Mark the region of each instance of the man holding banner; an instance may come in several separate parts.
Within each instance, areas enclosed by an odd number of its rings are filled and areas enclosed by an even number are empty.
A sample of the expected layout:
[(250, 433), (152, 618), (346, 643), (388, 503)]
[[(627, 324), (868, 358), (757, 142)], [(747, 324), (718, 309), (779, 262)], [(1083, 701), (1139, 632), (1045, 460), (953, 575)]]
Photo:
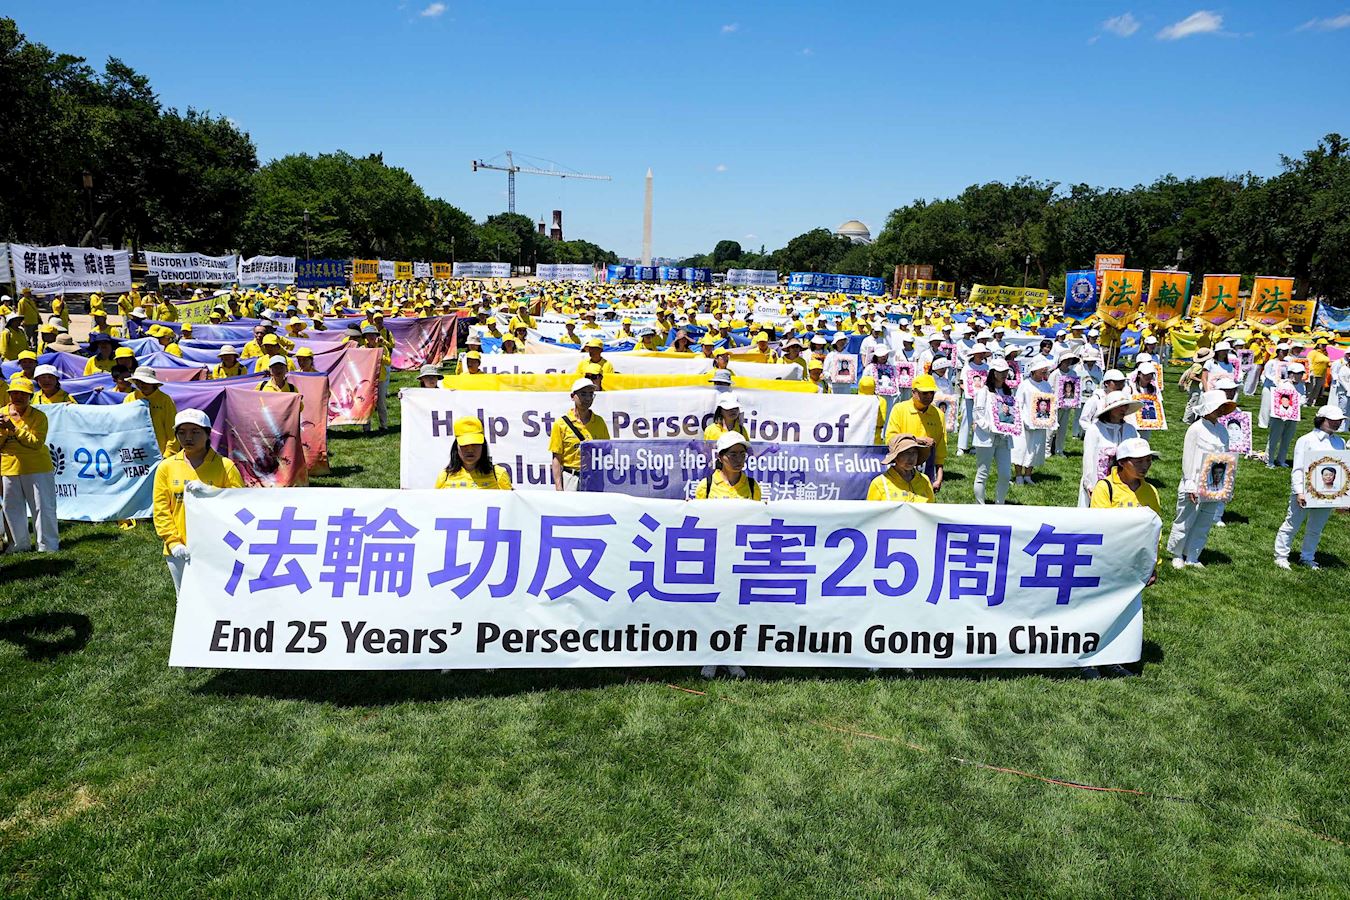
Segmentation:
[(572, 383), (571, 394), (575, 407), (561, 416), (552, 426), (549, 448), (552, 458), (552, 475), (556, 491), (577, 491), (579, 486), (580, 462), (580, 444), (587, 439), (606, 440), (610, 438), (608, 427), (603, 418), (595, 415), (592, 410), (596, 388), (590, 379), (582, 377)]

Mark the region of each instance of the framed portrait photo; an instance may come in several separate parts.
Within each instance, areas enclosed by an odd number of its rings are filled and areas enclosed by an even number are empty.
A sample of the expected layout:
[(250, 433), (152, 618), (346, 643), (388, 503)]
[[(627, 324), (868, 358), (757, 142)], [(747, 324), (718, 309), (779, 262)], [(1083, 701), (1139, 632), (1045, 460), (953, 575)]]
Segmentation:
[(1226, 452), (1224, 453), (1206, 453), (1201, 463), (1200, 478), (1196, 492), (1197, 497), (1203, 502), (1226, 502), (1232, 499), (1238, 458), (1236, 453)]
[(1270, 413), (1271, 417), (1289, 421), (1298, 421), (1301, 415), (1302, 397), (1298, 391), (1291, 387), (1277, 387), (1272, 390)]
[(1054, 394), (1047, 392), (1037, 392), (1031, 395), (1031, 413), (1030, 421), (1026, 423), (1027, 427), (1035, 429), (1051, 429), (1057, 427), (1057, 420)]
[(1067, 374), (1059, 374), (1056, 386), (1056, 405), (1060, 408), (1076, 408), (1080, 406), (1081, 390), (1081, 384), (1079, 376)]
[(898, 393), (894, 364), (887, 363), (874, 366), (875, 376), (875, 393), (880, 396), (893, 396)]
[(1350, 508), (1350, 450), (1329, 451), (1310, 460), (1304, 472), (1303, 494), (1307, 508)]
[(1218, 419), (1218, 423), (1225, 428), (1228, 434), (1228, 442), (1229, 450), (1236, 453), (1251, 453), (1253, 449), (1252, 444), (1252, 432), (1251, 413), (1241, 410), (1236, 410)]
[(1166, 430), (1167, 426), (1163, 404), (1160, 398), (1155, 394), (1136, 394), (1133, 399), (1141, 404), (1140, 410), (1134, 414), (1136, 427), (1141, 431), (1159, 431)]
[(1240, 349), (1235, 352), (1235, 357), (1238, 363), (1245, 369), (1249, 369), (1254, 363), (1254, 350), (1248, 349)]
[(1022, 430), (1020, 412), (1014, 394), (991, 394), (992, 407), (990, 413), (994, 431), (999, 434), (1010, 436), (1020, 435)]
[(910, 361), (898, 361), (892, 364), (894, 372), (894, 379), (897, 389), (911, 388), (915, 372), (915, 364)]
[(968, 368), (963, 372), (963, 393), (966, 398), (973, 399), (984, 386), (987, 378), (987, 370), (979, 370)]
[(1100, 448), (1098, 454), (1096, 462), (1096, 472), (1098, 480), (1108, 479), (1115, 463), (1117, 449), (1115, 445), (1109, 445)]
[(939, 393), (935, 395), (933, 403), (942, 413), (944, 417), (945, 430), (953, 433), (957, 431), (957, 396), (950, 394)]

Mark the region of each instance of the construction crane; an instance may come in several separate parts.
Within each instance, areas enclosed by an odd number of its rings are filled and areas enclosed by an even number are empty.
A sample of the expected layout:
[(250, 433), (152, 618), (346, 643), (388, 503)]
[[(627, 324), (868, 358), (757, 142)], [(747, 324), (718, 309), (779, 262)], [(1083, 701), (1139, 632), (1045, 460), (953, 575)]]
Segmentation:
[[(473, 172), (477, 172), (480, 169), (504, 171), (508, 174), (508, 185), (509, 211), (514, 214), (516, 210), (515, 193), (515, 177), (517, 173), (589, 180), (608, 181), (612, 180), (610, 176), (602, 175), (585, 174), (569, 170), (545, 169), (515, 165), (512, 151), (508, 150), (503, 153), (506, 159), (506, 165), (499, 165), (479, 160), (472, 161)], [(544, 159), (553, 167), (559, 164)]]

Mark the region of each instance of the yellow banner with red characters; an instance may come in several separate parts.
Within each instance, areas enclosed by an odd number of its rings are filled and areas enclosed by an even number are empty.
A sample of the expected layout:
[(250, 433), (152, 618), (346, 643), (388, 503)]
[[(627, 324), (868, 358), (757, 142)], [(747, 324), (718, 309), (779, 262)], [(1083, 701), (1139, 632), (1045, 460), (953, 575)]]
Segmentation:
[(444, 263), (432, 262), (433, 278), (437, 280), (449, 280), (452, 276), (452, 268), (450, 263)]
[(1290, 307), (1293, 301), (1293, 277), (1257, 276), (1254, 281), (1251, 295), (1246, 308), (1246, 321), (1251, 327), (1266, 333), (1270, 333), (1288, 324), (1290, 317)]
[(1118, 329), (1124, 329), (1135, 317), (1141, 308), (1142, 298), (1143, 270), (1127, 269), (1106, 269), (1101, 272), (1099, 290), (1098, 315), (1103, 321)]
[(353, 283), (372, 283), (377, 280), (378, 272), (378, 260), (370, 259), (353, 259), (352, 278)]
[(1232, 274), (1205, 274), (1203, 278), (1202, 292), (1192, 303), (1191, 311), (1192, 315), (1201, 319), (1207, 328), (1215, 330), (1224, 328), (1241, 319), (1242, 305), (1239, 295), (1240, 275)]
[(1190, 298), (1190, 273), (1175, 271), (1151, 271), (1150, 276), (1150, 285), (1144, 313), (1149, 320), (1163, 327), (1169, 327), (1185, 318)]

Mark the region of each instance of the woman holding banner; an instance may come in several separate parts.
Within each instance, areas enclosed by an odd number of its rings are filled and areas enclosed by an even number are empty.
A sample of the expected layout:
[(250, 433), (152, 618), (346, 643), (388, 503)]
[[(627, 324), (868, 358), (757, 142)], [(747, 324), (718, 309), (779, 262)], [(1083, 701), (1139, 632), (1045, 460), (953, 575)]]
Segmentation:
[(470, 489), (513, 490), (509, 469), (505, 466), (493, 464), (487, 445), (482, 422), (473, 416), (457, 419), (453, 425), (455, 438), (447, 465), (438, 475), (435, 485), (435, 489)]
[[(1051, 360), (1042, 355), (1028, 361), (1026, 378), (1019, 384), (1016, 394), (1022, 425), (1021, 433), (1014, 437), (1012, 459), (1018, 484), (1031, 485), (1033, 469), (1045, 462), (1047, 441), (1054, 422), (1052, 386), (1048, 379), (1052, 364)], [(1046, 423), (1037, 428), (1036, 422)]]
[(182, 446), (182, 452), (169, 457), (160, 463), (155, 474), (153, 493), (153, 520), (156, 532), (163, 542), (163, 553), (172, 577), (176, 595), (180, 590), (183, 573), (190, 557), (186, 534), (184, 492), (189, 489), (200, 495), (212, 493), (217, 489), (243, 487), (242, 478), (234, 462), (216, 453), (209, 445), (211, 421), (203, 411), (185, 408), (174, 417), (174, 441)]
[(13, 542), (9, 551), (24, 552), (32, 548), (28, 521), (31, 510), (38, 552), (53, 552), (59, 550), (56, 486), (53, 462), (46, 443), (48, 424), (46, 414), (32, 406), (34, 382), (16, 373), (8, 383), (8, 406), (0, 409), (0, 477), (3, 487), (3, 517)]
[(116, 341), (109, 335), (91, 332), (89, 345), (94, 354), (86, 362), (83, 374), (86, 376), (110, 372), (115, 363), (114, 355), (116, 348)]
[(912, 503), (935, 503), (934, 488), (929, 479), (919, 468), (929, 457), (933, 444), (929, 438), (920, 438), (910, 433), (901, 433), (891, 438), (888, 445), (888, 453), (883, 462), (890, 467), (881, 474), (876, 476), (869, 485), (866, 500)]
[[(715, 450), (716, 456), (716, 467), (708, 476), (697, 484), (694, 500), (746, 500), (757, 502), (762, 500), (761, 487), (745, 470), (750, 448), (749, 441), (740, 433), (731, 430), (718, 437)], [(745, 669), (736, 665), (725, 665), (725, 669), (730, 676), (737, 679), (746, 677)], [(704, 665), (699, 672), (705, 680), (715, 677), (719, 665)]]
[(713, 421), (704, 429), (704, 440), (711, 441), (717, 441), (726, 433), (736, 433), (748, 439), (748, 435), (741, 416), (739, 401), (735, 394), (729, 391), (720, 395), (717, 400)]

